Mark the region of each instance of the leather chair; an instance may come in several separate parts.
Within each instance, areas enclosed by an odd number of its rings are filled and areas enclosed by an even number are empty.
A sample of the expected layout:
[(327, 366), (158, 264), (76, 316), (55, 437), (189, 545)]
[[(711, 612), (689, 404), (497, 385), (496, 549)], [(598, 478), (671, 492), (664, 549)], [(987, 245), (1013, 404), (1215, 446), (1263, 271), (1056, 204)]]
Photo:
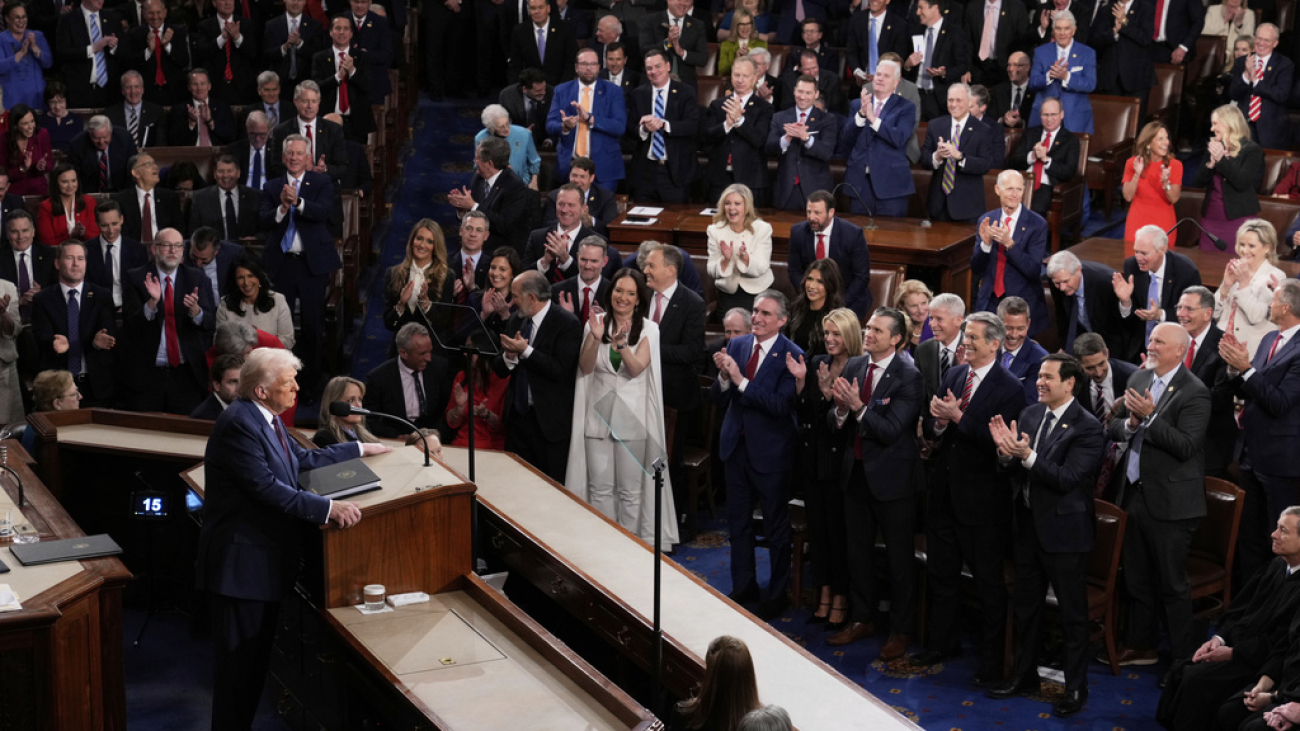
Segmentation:
[(697, 100), (701, 107), (707, 110), (711, 102), (723, 96), (729, 86), (729, 80), (722, 77), (710, 75), (711, 76), (697, 76)]
[[(1077, 133), (1080, 144), (1078, 172), (1074, 179), (1054, 186), (1050, 189), (1051, 203), (1046, 217), (1051, 231), (1050, 253), (1056, 253), (1062, 249), (1062, 231), (1068, 229), (1072, 231), (1080, 230), (1082, 225), (1083, 196), (1087, 194), (1086, 168), (1088, 164), (1088, 155), (1091, 143), (1091, 136), (1086, 133)], [(1032, 171), (1025, 171), (1026, 191), (1033, 191)], [(1036, 193), (1041, 195), (1047, 192), (1040, 188)], [(1071, 240), (1077, 240), (1077, 236), (1072, 235)]]
[(1195, 139), (1204, 139), (1208, 136), (1210, 112), (1221, 102), (1215, 87), (1217, 80), (1222, 71), (1226, 57), (1226, 37), (1202, 35), (1196, 41), (1191, 60), (1185, 67), (1183, 99), (1185, 106), (1185, 118), (1193, 120), (1191, 133)]
[(1214, 609), (1220, 611), (1231, 603), (1231, 584), (1233, 564), (1243, 506), (1244, 491), (1226, 480), (1205, 477), (1207, 515), (1199, 522), (1186, 562), (1186, 566), (1193, 602), (1202, 597), (1218, 597)]
[(786, 68), (789, 54), (792, 48), (788, 45), (770, 44), (767, 49), (771, 57), (771, 61), (768, 73), (779, 78), (783, 73)]
[(717, 66), (720, 44), (718, 43), (708, 43), (708, 56), (705, 64), (697, 69), (697, 79), (701, 76), (717, 76)]
[(873, 299), (873, 309), (886, 306), (892, 307), (903, 282), (906, 278), (906, 266), (901, 265), (884, 268), (872, 268), (869, 273), (870, 278), (869, 286)]
[(1185, 75), (1184, 67), (1178, 64), (1156, 63), (1155, 68), (1156, 81), (1150, 91), (1148, 101), (1148, 113), (1144, 122), (1159, 120), (1176, 133)]
[(1133, 143), (1137, 133), (1139, 122), (1140, 100), (1127, 97), (1104, 95), (1091, 95), (1091, 101), (1093, 109), (1094, 123), (1090, 154), (1087, 159), (1086, 176), (1088, 190), (1102, 190), (1104, 195), (1104, 210), (1108, 221), (1114, 208), (1114, 193), (1122, 178), (1126, 159), (1132, 155)]
[[(1117, 655), (1116, 640), (1119, 622), (1117, 579), (1119, 571), (1119, 563), (1128, 517), (1125, 511), (1113, 504), (1096, 498), (1095, 503), (1095, 545), (1090, 558), (1087, 581), (1088, 616), (1090, 620), (1100, 625), (1094, 632), (1093, 640), (1100, 636), (1104, 643), (1107, 661), (1113, 676), (1120, 673)], [(1054, 608), (1058, 607), (1056, 595), (1050, 592), (1047, 599), (1048, 606)]]
[(1275, 22), (1282, 32), (1290, 31), (1294, 29), (1294, 22), (1296, 6), (1296, 0), (1279, 0), (1276, 4), (1276, 18)]
[[(1277, 184), (1293, 162), (1300, 162), (1300, 153), (1287, 150), (1279, 150), (1265, 149), (1264, 153), (1265, 157), (1265, 172), (1258, 193), (1263, 196), (1271, 196)], [(1279, 235), (1284, 232), (1279, 230)]]

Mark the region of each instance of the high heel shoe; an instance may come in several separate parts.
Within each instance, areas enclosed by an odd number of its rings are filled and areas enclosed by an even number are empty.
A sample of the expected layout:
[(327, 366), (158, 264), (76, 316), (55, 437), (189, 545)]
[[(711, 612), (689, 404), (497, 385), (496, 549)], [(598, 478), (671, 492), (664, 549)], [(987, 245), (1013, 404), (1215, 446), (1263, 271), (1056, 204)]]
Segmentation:
[[(806, 621), (807, 624), (820, 624), (828, 621), (829, 611), (827, 615), (819, 615), (815, 613), (809, 616), (809, 617)], [(831, 608), (831, 602), (819, 602), (819, 608), (824, 607)]]
[[(836, 632), (847, 626), (848, 622), (848, 606), (832, 606), (831, 612), (828, 615), (825, 624), (824, 629), (829, 632)], [(836, 612), (841, 613), (841, 619), (837, 622), (830, 619)]]

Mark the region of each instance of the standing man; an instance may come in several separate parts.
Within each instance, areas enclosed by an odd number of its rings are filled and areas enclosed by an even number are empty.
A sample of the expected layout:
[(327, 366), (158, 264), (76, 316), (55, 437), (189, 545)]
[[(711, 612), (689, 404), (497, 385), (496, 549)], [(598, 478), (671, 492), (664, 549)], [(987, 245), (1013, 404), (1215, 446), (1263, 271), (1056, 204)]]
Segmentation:
[(577, 53), (576, 78), (556, 86), (545, 126), (548, 135), (557, 139), (557, 178), (568, 179), (573, 157), (588, 157), (596, 166), (596, 177), (614, 188), (625, 175), (619, 139), (627, 129), (627, 106), (620, 85), (599, 78), (599, 57), (594, 50), (585, 49)]
[(940, 0), (916, 0), (916, 15), (923, 27), (919, 33), (923, 38), (923, 47), (905, 56), (904, 66), (908, 79), (916, 82), (920, 90), (922, 102), (922, 119), (927, 121), (941, 116), (944, 103), (949, 97), (948, 90), (951, 84), (959, 82), (969, 70), (971, 62), (971, 49), (964, 30), (960, 26), (959, 18), (946, 15)]
[(1064, 111), (1064, 125), (1075, 132), (1093, 134), (1093, 121), (1091, 104), (1088, 94), (1099, 88), (1096, 51), (1075, 39), (1077, 27), (1072, 11), (1066, 10), (1057, 13), (1053, 20), (1053, 42), (1038, 47), (1034, 52), (1033, 66), (1029, 76), (1028, 88), (1036, 94), (1033, 103), (1034, 108), (1028, 119), (1040, 118), (1040, 109), (1047, 98), (1058, 99)]
[(1029, 19), (1026, 4), (999, 0), (984, 0), (967, 3), (965, 10), (965, 27), (968, 32), (968, 42), (973, 51), (970, 67), (971, 81), (991, 88), (1006, 79), (1005, 68), (1012, 53), (1029, 43)]
[(875, 73), (880, 58), (886, 53), (892, 52), (905, 59), (913, 50), (906, 20), (888, 10), (888, 0), (867, 0), (868, 12), (854, 12), (847, 28), (847, 63), (853, 74), (854, 81), (861, 86), (869, 85)]
[[(714, 400), (725, 412), (719, 445), (719, 455), (724, 461), (728, 494), (727, 515), (731, 547), (731, 599), (739, 604), (761, 600), (759, 614), (765, 619), (774, 619), (789, 605), (786, 596), (791, 566), (791, 538), (786, 489), (787, 478), (793, 463), (796, 443), (795, 380), (788, 365), (803, 364), (803, 350), (781, 334), (789, 316), (785, 295), (772, 289), (756, 295), (752, 315), (752, 334), (732, 339), (713, 359), (720, 374), (711, 391)], [(771, 546), (771, 577), (765, 593), (760, 594), (756, 573), (754, 553), (753, 503), (757, 500), (761, 506), (766, 536)]]
[(493, 369), (500, 378), (509, 378), (505, 407), (506, 447), (558, 483), (563, 483), (568, 459), (576, 367), (583, 332), (576, 316), (551, 302), (551, 289), (544, 276), (537, 271), (523, 271), (512, 282), (512, 298), (517, 308), (500, 336), (502, 352), (494, 361)]
[[(382, 97), (372, 94), (374, 76), (371, 66), (377, 61), (353, 45), (353, 24), (347, 17), (339, 16), (332, 20), (330, 26), (330, 47), (316, 53), (312, 59), (312, 77), (321, 90), (320, 101), (326, 112), (340, 115), (345, 138), (363, 145), (374, 128), (374, 114), (371, 106), (373, 98), (376, 103), (382, 103)], [(383, 72), (386, 81), (388, 68), (384, 67)], [(382, 27), (387, 31), (386, 22)]]
[(1117, 658), (1120, 665), (1155, 665), (1158, 661), (1159, 621), (1162, 617), (1168, 629), (1171, 655), (1175, 658), (1190, 656), (1198, 643), (1193, 633), (1192, 605), (1185, 563), (1197, 525), (1206, 512), (1204, 485), (1204, 440), (1211, 412), (1209, 391), (1183, 364), (1190, 338), (1179, 324), (1162, 322), (1153, 329), (1147, 349), (1146, 367), (1132, 376), (1109, 425), (1109, 437), (1116, 442), (1129, 442), (1117, 466), (1117, 502), (1129, 515), (1122, 556), (1126, 588), (1131, 602), (1125, 645)]
[(235, 159), (241, 171), (240, 184), (256, 191), (261, 191), (269, 177), (269, 144), (271, 125), (268, 116), (260, 110), (254, 110), (247, 116), (245, 123), (246, 136), (230, 145), (226, 149), (226, 153)]
[(941, 381), (951, 368), (965, 360), (962, 327), (965, 314), (965, 303), (959, 296), (949, 293), (938, 294), (931, 302), (929, 321), (934, 337), (921, 343), (917, 348), (915, 359), (918, 369), (922, 373), (927, 409), (930, 401), (938, 392)]
[[(593, 230), (584, 225), (583, 221), (586, 210), (582, 203), (581, 191), (576, 185), (568, 184), (558, 189), (556, 201), (557, 224), (535, 230), (530, 233), (523, 260), (524, 270), (535, 269), (544, 275), (550, 284), (554, 284), (578, 274), (577, 255), (580, 242), (588, 237), (597, 235)], [(616, 270), (607, 272), (612, 275)]]
[(133, 269), (144, 266), (149, 263), (150, 251), (140, 242), (122, 235), (123, 218), (121, 206), (116, 200), (105, 200), (96, 207), (96, 219), (99, 230), (99, 236), (86, 242), (85, 251), (87, 259), (85, 277), (89, 282), (103, 288), (110, 293), (114, 311), (119, 311), (122, 306), (122, 287), (124, 274)]
[(460, 247), (448, 257), (448, 272), (457, 276), (457, 283), (453, 285), (453, 294), (457, 303), (467, 304), (471, 291), (484, 288), (492, 257), (485, 253), (484, 249), (489, 236), (489, 223), (486, 215), (477, 211), (471, 211), (462, 219), (460, 229)]
[(334, 185), (328, 175), (308, 169), (310, 164), (307, 139), (292, 133), (284, 140), (282, 158), (285, 174), (268, 182), (263, 190), (260, 208), (262, 227), (268, 232), (262, 258), (263, 267), (291, 308), (298, 307), (302, 336), (297, 343), (299, 354), (304, 362), (304, 379), (310, 389), (317, 384), (321, 356), (320, 343), (324, 328), (325, 301), (329, 277), (342, 263), (329, 230), (328, 221), (336, 203)]
[(1203, 29), (1206, 15), (1206, 6), (1200, 2), (1185, 0), (1165, 0), (1157, 3), (1154, 17), (1155, 31), (1153, 35), (1153, 62), (1158, 63), (1169, 63), (1180, 65), (1194, 57), (1195, 44)]
[(197, 191), (193, 196), (189, 219), (189, 230), (193, 231), (205, 225), (219, 231), (221, 240), (232, 241), (247, 237), (257, 237), (261, 234), (260, 211), (260, 192), (239, 184), (240, 172), (235, 157), (222, 154), (216, 161), (213, 176), (215, 185)]
[(577, 264), (577, 276), (567, 278), (552, 285), (552, 300), (558, 302), (563, 309), (573, 313), (578, 317), (580, 324), (585, 325), (588, 321), (594, 304), (602, 301), (610, 286), (610, 280), (602, 275), (610, 260), (606, 241), (598, 236), (592, 235), (579, 240), (576, 256)]
[(1011, 676), (986, 694), (993, 699), (1006, 699), (1022, 693), (1038, 695), (1041, 682), (1037, 670), (1046, 595), (1049, 587), (1057, 597), (1065, 646), (1065, 695), (1053, 703), (1053, 716), (1068, 717), (1080, 712), (1088, 700), (1087, 670), (1090, 627), (1088, 612), (1088, 568), (1094, 541), (1094, 486), (1105, 443), (1102, 426), (1072, 396), (1077, 384), (1085, 380), (1082, 368), (1072, 356), (1054, 353), (1046, 358), (1037, 377), (1038, 403), (1025, 407), (1012, 430), (1000, 416), (995, 416), (991, 428), (1000, 459), (1012, 470), (1014, 525), (1016, 648)]
[(515, 26), (511, 35), (508, 76), (509, 83), (518, 83), (522, 71), (527, 68), (540, 69), (547, 83), (556, 86), (573, 78), (577, 49), (576, 41), (569, 26), (564, 23), (553, 22), (550, 16), (550, 4), (545, 0), (527, 0), (527, 13), (530, 19)]
[(159, 187), (159, 166), (150, 154), (140, 153), (129, 159), (127, 166), (134, 184), (131, 188), (113, 194), (112, 199), (118, 203), (123, 215), (122, 231), (128, 236), (147, 244), (153, 242), (160, 231), (167, 228), (183, 229), (185, 225), (180, 209), (179, 196), (175, 191)]
[[(1027, 403), (1033, 403), (1038, 397), (1038, 376), (1042, 362), (1048, 354), (1044, 348), (1028, 336), (1032, 323), (1029, 306), (1021, 297), (1011, 296), (1000, 301), (997, 310), (997, 316), (1003, 321), (1006, 331), (1006, 338), (1000, 358), (1002, 365), (1020, 381), (1025, 390)], [(1075, 384), (1082, 383), (1082, 377)]]
[(1114, 270), (1097, 262), (1082, 262), (1071, 252), (1063, 251), (1052, 255), (1047, 262), (1047, 276), (1054, 290), (1053, 296), (1058, 332), (1064, 334), (1061, 351), (1074, 354), (1074, 344), (1079, 336), (1091, 332), (1099, 333), (1107, 342), (1116, 345), (1117, 355), (1126, 352), (1123, 342), (1124, 327), (1120, 318), (1118, 302), (1113, 289)]
[(1057, 98), (1048, 98), (1039, 105), (1039, 117), (1042, 125), (1033, 126), (1026, 130), (1015, 150), (1007, 157), (1007, 167), (1014, 170), (1025, 170), (1031, 173), (1032, 183), (1030, 208), (1035, 214), (1045, 217), (1050, 209), (1054, 186), (1074, 179), (1079, 173), (1078, 166), (1081, 145), (1077, 137), (1063, 124), (1065, 116), (1061, 100)]
[(930, 217), (939, 221), (976, 221), (984, 209), (983, 175), (993, 167), (991, 137), (993, 130), (974, 119), (970, 112), (971, 99), (969, 85), (959, 82), (948, 86), (947, 97), (948, 116), (931, 119), (921, 151), (922, 166), (935, 171), (931, 178), (927, 209)]
[(295, 404), (297, 389), (295, 376), (302, 363), (285, 349), (260, 348), (251, 352), (240, 371), (239, 398), (217, 418), (205, 455), (207, 505), (198, 548), (197, 581), (211, 595), (213, 632), (216, 649), (214, 667), (213, 728), (250, 729), (262, 692), (277, 626), (280, 600), (294, 586), (302, 552), (302, 523), (351, 527), (362, 518), (357, 504), (335, 501), (298, 489), (298, 473), (357, 457), (390, 452), (389, 446), (356, 442), (307, 451), (289, 438), (278, 415)]
[[(1228, 465), (1236, 459), (1235, 453), (1240, 432), (1235, 413), (1234, 390), (1228, 371), (1228, 366), (1220, 353), (1220, 345), (1224, 332), (1213, 322), (1215, 306), (1213, 292), (1200, 285), (1186, 288), (1180, 298), (1176, 310), (1178, 320), (1190, 336), (1189, 350), (1184, 363), (1202, 382), (1211, 393), (1211, 415), (1206, 437), (1205, 460), (1207, 476), (1225, 478)], [(1239, 555), (1246, 553), (1239, 548)]]
[(977, 311), (996, 311), (1006, 298), (1017, 297), (1029, 304), (1031, 321), (1030, 338), (1046, 329), (1049, 322), (1041, 281), (1042, 260), (1046, 257), (1048, 226), (1043, 218), (1021, 205), (1024, 189), (1023, 175), (1015, 170), (1005, 170), (998, 175), (995, 191), (1001, 202), (1000, 208), (982, 215), (979, 225), (979, 244), (972, 253), (970, 265), (973, 274), (979, 278), (978, 292), (972, 310)]
[(262, 50), (252, 36), (256, 30), (252, 19), (245, 19), (235, 15), (235, 0), (212, 0), (213, 14), (198, 22), (191, 37), (195, 50), (193, 60), (196, 68), (205, 68), (212, 83), (214, 97), (228, 105), (240, 105), (253, 103), (257, 100), (256, 90), (257, 66)]
[(815, 106), (819, 93), (815, 78), (801, 76), (795, 81), (793, 90), (794, 106), (773, 114), (766, 142), (767, 155), (779, 158), (773, 201), (773, 206), (787, 210), (804, 210), (810, 195), (816, 191), (829, 191), (835, 186), (828, 162), (835, 151), (838, 138), (838, 125), (836, 116)]
[(870, 253), (862, 229), (849, 220), (836, 218), (835, 199), (827, 190), (819, 189), (811, 193), (805, 210), (806, 220), (791, 227), (788, 248), (788, 272), (791, 283), (802, 283), (807, 268), (816, 260), (829, 257), (836, 262), (846, 288), (843, 294), (845, 304), (862, 318), (871, 312), (873, 297), (870, 288)]
[[(636, 162), (634, 193), (638, 202), (683, 203), (696, 173), (697, 163), (696, 140), (700, 123), (700, 111), (694, 88), (671, 78), (671, 58), (669, 52), (659, 48), (652, 48), (645, 56), (646, 83), (632, 92), (627, 122), (629, 135), (640, 141), (632, 157)], [(673, 0), (681, 4), (685, 0)]]
[[(597, 184), (596, 167), (594, 162), (589, 158), (579, 156), (572, 159), (568, 174), (568, 182), (580, 188), (590, 221), (590, 227), (600, 235), (608, 238), (608, 225), (620, 217), (617, 200), (611, 189)], [(559, 189), (549, 191), (544, 205), (543, 224), (547, 226), (556, 222), (556, 201)]]
[(282, 159), (284, 142), (288, 136), (296, 134), (304, 138), (308, 146), (308, 168), (314, 172), (327, 174), (336, 183), (347, 175), (346, 169), (349, 164), (343, 126), (320, 117), (322, 97), (321, 88), (315, 81), (308, 80), (300, 83), (294, 92), (294, 103), (297, 113), (293, 118), (283, 121), (273, 130), (268, 177), (284, 175)]
[(949, 368), (923, 422), (925, 437), (935, 442), (926, 531), (929, 558), (927, 568), (930, 613), (927, 649), (912, 658), (920, 667), (933, 665), (960, 654), (961, 576), (963, 564), (971, 568), (980, 607), (979, 667), (971, 682), (978, 687), (989, 687), (1001, 678), (1006, 626), (1007, 596), (1004, 572), (1006, 537), (1012, 517), (1010, 489), (999, 463), (990, 424), (999, 415), (1005, 422), (1017, 417), (1025, 406), (1024, 390), (1018, 380), (996, 361), (1006, 335), (1001, 320), (991, 313), (977, 311), (966, 318), (963, 344), (967, 363)]
[(690, 15), (692, 0), (667, 0), (667, 13), (654, 13), (646, 16), (640, 24), (640, 49), (648, 54), (652, 50), (664, 51), (664, 59), (669, 66), (669, 71), (677, 76), (683, 84), (693, 89), (696, 85), (697, 69), (705, 65), (708, 58), (708, 30), (705, 23)]
[(492, 234), (500, 245), (509, 245), (524, 256), (536, 206), (536, 195), (509, 166), (510, 146), (504, 139), (489, 135), (478, 147), (474, 162), (476, 171), (468, 186), (448, 192), (448, 201), (462, 218), (470, 211), (479, 211), (487, 216)]
[(1028, 120), (1033, 120), (1032, 114), (1035, 92), (1029, 89), (1028, 79), (1031, 66), (1031, 59), (1025, 52), (1017, 51), (1008, 56), (1005, 80), (990, 89), (989, 116), (1009, 128), (1026, 126)]
[(1168, 250), (1168, 237), (1159, 226), (1149, 225), (1141, 228), (1135, 234), (1134, 255), (1124, 260), (1123, 275), (1116, 273), (1113, 278), (1114, 293), (1119, 301), (1120, 316), (1125, 319), (1130, 337), (1130, 347), (1133, 362), (1159, 321), (1176, 322), (1176, 306), (1181, 293), (1189, 287), (1202, 284), (1199, 269), (1188, 257)]
[[(640, 73), (628, 66), (629, 54), (627, 47), (621, 42), (615, 41), (606, 45), (603, 52), (604, 65), (599, 74), (600, 79), (609, 81), (619, 87), (625, 97), (629, 96), (632, 90), (640, 85)], [(605, 17), (618, 22), (611, 15)]]
[(56, 60), (60, 68), (60, 77), (67, 85), (69, 106), (85, 108), (104, 108), (112, 102), (114, 94), (110, 87), (110, 80), (120, 76), (118, 48), (122, 26), (116, 14), (112, 10), (105, 12), (103, 0), (82, 0), (71, 9), (59, 15), (55, 41)]
[(871, 634), (872, 614), (879, 601), (875, 584), (875, 534), (883, 532), (891, 590), (889, 597), (891, 634), (878, 655), (885, 662), (903, 656), (916, 629), (916, 569), (915, 565), (916, 477), (921, 462), (914, 429), (923, 407), (923, 386), (920, 371), (897, 356), (897, 348), (907, 335), (901, 311), (882, 307), (872, 315), (864, 331), (865, 355), (851, 359), (833, 385), (835, 408), (827, 415), (833, 425), (841, 428), (846, 437), (840, 473), (844, 499), (844, 521), (854, 528), (848, 532), (847, 555), (852, 596), (850, 624), (827, 640), (828, 645), (844, 645)]
[[(1097, 93), (1133, 97), (1141, 100), (1139, 119), (1145, 119), (1149, 91), (1155, 78), (1152, 54), (1154, 42), (1155, 4), (1149, 0), (1110, 0), (1097, 14), (1088, 37), (1090, 46), (1097, 51), (1097, 82), (1096, 89)], [(1076, 130), (1091, 133), (1091, 128), (1072, 127)]]
[[(303, 12), (307, 0), (284, 0), (285, 12), (266, 22), (262, 55), (263, 66), (277, 75), (276, 92), (278, 102), (281, 94), (286, 102), (290, 92), (301, 82), (311, 78), (312, 57), (326, 46), (326, 33), (320, 22)], [(259, 96), (262, 96), (263, 78), (259, 76)], [(262, 102), (268, 102), (264, 95)], [(275, 123), (279, 121), (278, 114)]]
[[(141, 74), (133, 69), (123, 73), (121, 82), (123, 101), (109, 107), (105, 110), (105, 114), (116, 128), (124, 129), (129, 132), (137, 150), (150, 146), (165, 145), (165, 112), (162, 104), (146, 100), (144, 83)], [(174, 80), (174, 88), (179, 91), (184, 89), (184, 75), (180, 74), (179, 78)]]
[(188, 74), (188, 93), (181, 102), (172, 105), (167, 118), (167, 139), (172, 146), (180, 146), (208, 148), (227, 144), (234, 140), (235, 133), (233, 112), (229, 104), (211, 98), (212, 86), (207, 71), (197, 67)]
[(770, 195), (765, 149), (773, 114), (773, 106), (753, 93), (756, 70), (753, 60), (743, 56), (736, 59), (731, 71), (732, 93), (714, 100), (709, 106), (703, 132), (702, 145), (711, 149), (706, 174), (708, 200), (716, 202), (727, 187), (735, 183), (744, 183), (752, 189), (755, 207), (768, 207)]
[(1289, 149), (1292, 130), (1286, 108), (1289, 100), (1294, 73), (1293, 60), (1274, 52), (1278, 44), (1279, 34), (1277, 27), (1270, 23), (1263, 23), (1255, 31), (1253, 52), (1235, 62), (1230, 75), (1229, 95), (1245, 115), (1254, 140), (1263, 147), (1273, 149)]
[(75, 137), (70, 144), (69, 161), (75, 166), (84, 193), (113, 193), (130, 185), (128, 160), (138, 152), (135, 142), (125, 127), (115, 127), (107, 115), (97, 114), (86, 123), (86, 129)]
[(40, 370), (56, 369), (69, 371), (82, 395), (82, 408), (111, 407), (114, 403), (114, 374), (112, 349), (115, 345), (114, 306), (109, 291), (85, 281), (86, 261), (84, 244), (74, 239), (59, 244), (56, 264), (59, 274), (59, 286), (46, 288), (35, 295), (32, 304), (32, 327), (40, 356)]
[(215, 358), (209, 372), (209, 387), (212, 393), (189, 414), (189, 418), (215, 421), (225, 409), (235, 402), (238, 397), (239, 374), (243, 363), (243, 356), (231, 354), (222, 354)]
[(908, 202), (915, 189), (906, 150), (916, 128), (916, 109), (913, 104), (895, 93), (900, 79), (900, 67), (895, 61), (881, 60), (869, 87), (862, 87), (858, 108), (842, 128), (840, 147), (849, 150), (844, 181), (857, 193), (850, 205), (851, 213), (900, 217), (907, 215)]
[(126, 35), (126, 57), (132, 60), (134, 68), (143, 82), (143, 95), (149, 102), (160, 105), (183, 103), (187, 96), (185, 86), (186, 70), (191, 66), (189, 37), (184, 28), (166, 22), (167, 9), (162, 0), (147, 0), (143, 5), (143, 23), (132, 28)]
[(1089, 381), (1080, 383), (1075, 395), (1089, 412), (1093, 414), (1104, 427), (1108, 426), (1112, 415), (1115, 411), (1117, 401), (1122, 402), (1128, 381), (1139, 369), (1131, 363), (1113, 358), (1105, 340), (1098, 333), (1085, 333), (1076, 339), (1072, 353), (1084, 369)]

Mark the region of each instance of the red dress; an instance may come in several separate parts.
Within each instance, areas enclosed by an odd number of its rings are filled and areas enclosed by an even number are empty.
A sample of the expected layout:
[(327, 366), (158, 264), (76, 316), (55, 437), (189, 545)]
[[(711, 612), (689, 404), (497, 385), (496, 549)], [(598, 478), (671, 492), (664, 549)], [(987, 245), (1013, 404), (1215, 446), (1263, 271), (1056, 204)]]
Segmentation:
[[(69, 238), (69, 228), (66, 216), (62, 214), (57, 215), (53, 214), (52, 199), (48, 199), (40, 203), (37, 216), (37, 239), (42, 245), (57, 246)], [(84, 208), (75, 213), (75, 221), (83, 226), (85, 230), (82, 240), (87, 241), (99, 236), (95, 213), (95, 201), (90, 195), (83, 195)]]
[[(486, 419), (475, 417), (475, 449), (505, 450), (505, 432), (503, 421), (508, 379), (498, 377), (494, 373), (489, 375), (488, 383), (484, 384), (476, 375), (475, 382), (475, 395), (471, 402), (475, 405), (485, 404), (488, 410), (497, 417), (495, 429), (489, 426)], [(468, 446), (468, 429), (463, 423), (451, 446)], [(465, 375), (463, 370), (457, 374), (454, 384), (463, 387)], [(449, 399), (448, 414), (456, 407), (454, 397)]]
[(25, 160), (21, 156), (11, 160), (10, 149), (10, 134), (6, 132), (0, 136), (0, 162), (9, 175), (10, 183), (9, 192), (18, 195), (34, 195), (45, 196), (49, 194), (48, 173), (54, 166), (53, 152), (48, 131), (39, 127), (35, 135), (27, 141), (32, 155), (32, 166), (28, 168), (24, 167)]
[[(1145, 167), (1127, 214), (1124, 238), (1125, 244), (1125, 256), (1132, 256), (1136, 232), (1145, 225), (1157, 225), (1163, 230), (1169, 230), (1176, 222), (1174, 204), (1170, 203), (1162, 187), (1162, 164), (1152, 163)], [(1175, 159), (1169, 163), (1171, 184), (1180, 185), (1183, 178), (1182, 163)], [(1133, 158), (1129, 158), (1126, 162), (1123, 182), (1127, 184), (1133, 178)], [(1170, 232), (1169, 237), (1169, 248), (1175, 248), (1176, 232)]]

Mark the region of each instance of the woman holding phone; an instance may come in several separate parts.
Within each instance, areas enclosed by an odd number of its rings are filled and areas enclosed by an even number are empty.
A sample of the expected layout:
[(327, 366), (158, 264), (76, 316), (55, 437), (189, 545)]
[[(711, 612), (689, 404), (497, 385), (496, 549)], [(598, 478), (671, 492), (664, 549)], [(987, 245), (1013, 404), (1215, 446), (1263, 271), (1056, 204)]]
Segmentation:
[[(1174, 207), (1180, 196), (1183, 173), (1182, 165), (1172, 154), (1172, 146), (1169, 131), (1162, 122), (1149, 122), (1142, 130), (1134, 147), (1136, 155), (1127, 161), (1123, 182), (1123, 196), (1130, 205), (1125, 232), (1125, 256), (1132, 256), (1136, 233), (1144, 225), (1157, 225), (1163, 230), (1169, 230), (1177, 222)], [(1176, 230), (1169, 233), (1169, 248), (1175, 247)]]

